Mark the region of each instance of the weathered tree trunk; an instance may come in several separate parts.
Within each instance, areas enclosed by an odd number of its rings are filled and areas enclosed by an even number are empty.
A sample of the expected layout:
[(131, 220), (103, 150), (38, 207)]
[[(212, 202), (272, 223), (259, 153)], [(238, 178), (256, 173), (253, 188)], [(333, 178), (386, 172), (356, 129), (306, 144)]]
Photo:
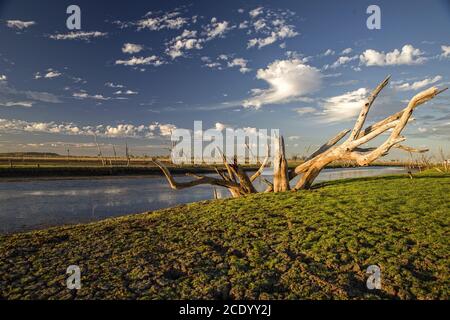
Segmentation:
[[(411, 119), (411, 115), (416, 107), (428, 101), (447, 89), (442, 90), (432, 87), (414, 96), (403, 110), (363, 129), (367, 117), (371, 107), (381, 90), (388, 84), (390, 77), (386, 77), (373, 91), (364, 104), (352, 130), (343, 130), (323, 145), (301, 164), (289, 172), (285, 151), (284, 137), (278, 137), (275, 146), (273, 161), (274, 168), (273, 183), (265, 179), (261, 179), (269, 186), (264, 192), (282, 192), (290, 189), (289, 182), (300, 174), (300, 178), (293, 190), (309, 189), (323, 168), (335, 161), (345, 161), (355, 163), (360, 166), (365, 166), (388, 154), (392, 147), (409, 152), (426, 152), (428, 149), (418, 149), (400, 145), (405, 139), (400, 134)], [(239, 197), (258, 192), (253, 183), (262, 173), (269, 160), (270, 150), (267, 150), (267, 156), (256, 173), (249, 178), (235, 158), (234, 163), (230, 164), (220, 150), (218, 150), (222, 156), (224, 165), (226, 170), (222, 171), (215, 169), (220, 178), (192, 175), (196, 180), (181, 183), (177, 183), (163, 164), (155, 160), (155, 164), (160, 167), (173, 189), (181, 189), (202, 184), (208, 184), (227, 188), (233, 197)], [(368, 148), (362, 146), (386, 132), (392, 130), (385, 142), (377, 147)], [(339, 145), (336, 145), (350, 132), (349, 138)]]
[(282, 192), (290, 190), (289, 182), (288, 165), (285, 153), (285, 148), (284, 139), (281, 135), (277, 140), (275, 147), (274, 157), (273, 162), (274, 171), (273, 176), (273, 192)]

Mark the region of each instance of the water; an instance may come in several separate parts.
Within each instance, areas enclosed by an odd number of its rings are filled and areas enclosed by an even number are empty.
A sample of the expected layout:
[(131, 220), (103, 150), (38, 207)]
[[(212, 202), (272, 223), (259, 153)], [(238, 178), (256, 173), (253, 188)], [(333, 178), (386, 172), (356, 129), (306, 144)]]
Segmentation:
[[(183, 190), (171, 190), (163, 177), (113, 177), (109, 178), (48, 179), (30, 179), (0, 180), (0, 233), (11, 233), (42, 228), (51, 226), (95, 221), (109, 217), (113, 217), (165, 208), (185, 203), (206, 200), (213, 198), (213, 190), (211, 186), (205, 185)], [(404, 173), (406, 169), (397, 167), (369, 167), (365, 168), (344, 168), (323, 170), (316, 182), (346, 178), (361, 177), (400, 173)], [(218, 197), (229, 197), (229, 192), (225, 189), (217, 187)], [(257, 189), (264, 190), (266, 185), (258, 179)], [(192, 179), (184, 176), (176, 176), (177, 181), (184, 181)], [(262, 175), (271, 175), (271, 170), (267, 169)]]

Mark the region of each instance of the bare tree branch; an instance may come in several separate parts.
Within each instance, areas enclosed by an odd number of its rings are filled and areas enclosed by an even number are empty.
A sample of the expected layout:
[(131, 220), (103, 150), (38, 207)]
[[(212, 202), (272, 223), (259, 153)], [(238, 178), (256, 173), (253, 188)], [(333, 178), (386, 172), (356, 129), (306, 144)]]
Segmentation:
[(362, 108), (360, 112), (359, 116), (351, 133), (348, 140), (350, 141), (355, 140), (355, 139), (359, 134), (365, 122), (370, 109), (370, 108), (378, 95), (384, 87), (388, 84), (390, 79), (390, 75), (389, 75), (373, 90), (367, 101)]
[(393, 147), (412, 153), (424, 153), (429, 151), (429, 149), (428, 148), (424, 148), (420, 149), (414, 148), (407, 146), (401, 145), (397, 145)]
[(339, 133), (324, 144), (316, 151), (307, 158), (307, 160), (311, 160), (312, 159), (318, 155), (321, 154), (329, 149), (336, 144), (344, 137), (350, 132), (350, 129), (347, 129), (340, 132)]
[(252, 182), (261, 175), (264, 170), (265, 167), (269, 161), (270, 155), (270, 149), (268, 144), (267, 147), (267, 152), (266, 156), (261, 164), (260, 168), (250, 177), (250, 181)]
[(192, 181), (186, 182), (176, 182), (167, 167), (157, 160), (155, 159), (151, 161), (159, 167), (164, 174), (171, 188), (176, 190), (183, 189), (203, 184), (208, 184), (213, 185), (220, 186), (233, 189), (239, 189), (240, 186), (236, 183), (232, 181), (226, 181), (218, 179), (211, 177), (204, 176), (200, 176), (193, 174), (186, 174), (192, 176), (197, 179)]

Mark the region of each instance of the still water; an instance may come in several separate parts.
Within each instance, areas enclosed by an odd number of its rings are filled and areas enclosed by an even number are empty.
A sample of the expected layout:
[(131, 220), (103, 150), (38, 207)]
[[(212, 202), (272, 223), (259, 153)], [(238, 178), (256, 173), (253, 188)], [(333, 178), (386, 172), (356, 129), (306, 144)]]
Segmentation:
[[(112, 217), (170, 207), (175, 205), (214, 198), (212, 186), (197, 186), (189, 189), (176, 191), (169, 188), (163, 177), (114, 177), (109, 178), (42, 179), (20, 179), (0, 180), (0, 233), (11, 233), (42, 228), (51, 226), (87, 222)], [(367, 167), (365, 168), (344, 168), (323, 170), (316, 180), (318, 182), (345, 178), (362, 177), (389, 174), (404, 173), (406, 169), (397, 167)], [(226, 189), (217, 188), (219, 197), (228, 197), (229, 193)], [(177, 181), (184, 181), (192, 179), (184, 176), (176, 176)], [(258, 180), (257, 189), (264, 190), (266, 185)], [(262, 175), (270, 175), (272, 170), (268, 169)]]

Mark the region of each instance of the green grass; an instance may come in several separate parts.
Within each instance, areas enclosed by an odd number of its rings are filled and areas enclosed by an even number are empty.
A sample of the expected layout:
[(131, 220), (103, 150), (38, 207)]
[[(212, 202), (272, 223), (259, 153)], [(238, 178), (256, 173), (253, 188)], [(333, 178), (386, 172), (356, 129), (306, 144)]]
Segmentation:
[[(88, 299), (177, 299), (181, 298), (204, 299), (449, 299), (449, 251), (450, 175), (426, 173), (412, 179), (402, 176), (345, 180), (327, 183), (314, 190), (294, 193), (260, 194), (244, 198), (202, 202), (149, 213), (111, 219), (89, 224), (54, 228), (46, 230), (0, 237), (0, 298), (15, 299)], [(77, 292), (65, 288), (66, 268), (71, 264), (80, 265), (82, 274), (82, 288)], [(373, 291), (366, 289), (366, 268), (373, 264), (380, 265), (382, 274), (382, 289)]]

